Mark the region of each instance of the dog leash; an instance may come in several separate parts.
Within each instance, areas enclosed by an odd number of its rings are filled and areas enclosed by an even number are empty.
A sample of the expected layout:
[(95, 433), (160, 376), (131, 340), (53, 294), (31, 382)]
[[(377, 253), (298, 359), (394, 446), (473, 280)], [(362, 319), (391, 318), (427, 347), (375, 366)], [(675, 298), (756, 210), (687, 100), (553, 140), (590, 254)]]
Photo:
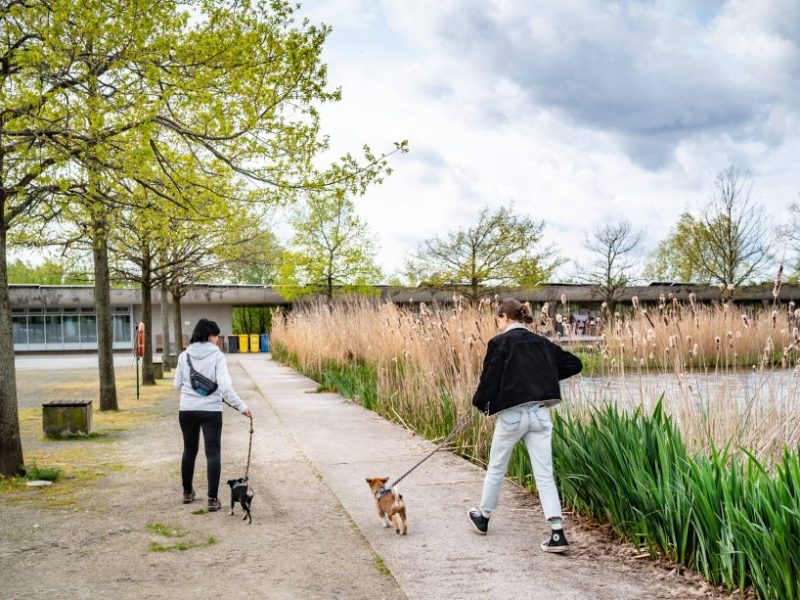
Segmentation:
[[(252, 442), (254, 430), (253, 425), (253, 420), (252, 416), (249, 416), (250, 423), (248, 453), (247, 458), (246, 469), (244, 477), (245, 481), (248, 479), (249, 471), (251, 460)], [(223, 398), (222, 401), (225, 404), (236, 410), (228, 401)]]
[(376, 497), (379, 501), (382, 496), (391, 491), (397, 484), (448, 443), (470, 420), (469, 415), (464, 415), (459, 422), (442, 442), (432, 451), (393, 482), (391, 486), (385, 486), (376, 492)]
[(249, 442), (247, 460), (246, 469), (244, 479), (247, 480), (248, 478), (249, 471), (251, 459), (252, 442), (254, 430), (253, 425), (253, 420), (252, 416), (249, 416), (250, 423), (249, 438)]

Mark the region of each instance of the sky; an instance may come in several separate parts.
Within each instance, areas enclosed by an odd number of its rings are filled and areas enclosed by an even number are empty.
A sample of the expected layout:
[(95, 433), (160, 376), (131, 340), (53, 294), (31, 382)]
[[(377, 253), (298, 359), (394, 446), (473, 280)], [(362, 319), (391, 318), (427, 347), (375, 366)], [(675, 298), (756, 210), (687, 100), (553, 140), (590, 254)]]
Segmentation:
[[(405, 257), (425, 239), (474, 224), (481, 206), (513, 203), (516, 211), (545, 221), (545, 244), (554, 243), (563, 257), (582, 262), (591, 258), (581, 244), (590, 229), (626, 218), (643, 233), (642, 256), (653, 250), (685, 210), (698, 210), (709, 197), (714, 176), (731, 165), (751, 173), (752, 195), (777, 225), (786, 220), (790, 203), (800, 201), (800, 0), (676, 0), (672, 1), (520, 0), (306, 0), (299, 14), (333, 27), (324, 51), (331, 86), (341, 86), (343, 101), (321, 107), (323, 130), (331, 136), (331, 153), (356, 152), (367, 142), (377, 152), (391, 150), (393, 141), (408, 139), (410, 153), (390, 159), (394, 174), (355, 202), (380, 247), (378, 261), (389, 275), (402, 268)], [(574, 274), (574, 262), (560, 268), (559, 276)]]

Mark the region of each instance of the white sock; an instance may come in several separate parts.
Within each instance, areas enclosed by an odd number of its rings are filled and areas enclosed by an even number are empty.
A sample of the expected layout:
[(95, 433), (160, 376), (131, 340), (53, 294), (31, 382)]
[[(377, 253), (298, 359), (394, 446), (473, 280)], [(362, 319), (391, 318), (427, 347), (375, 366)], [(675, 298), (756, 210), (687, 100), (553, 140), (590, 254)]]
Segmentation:
[(562, 528), (562, 519), (560, 518), (552, 518), (547, 520), (549, 521), (552, 530), (561, 530)]
[(481, 509), (481, 514), (484, 518), (489, 519), (490, 517), (491, 511), (488, 511)]

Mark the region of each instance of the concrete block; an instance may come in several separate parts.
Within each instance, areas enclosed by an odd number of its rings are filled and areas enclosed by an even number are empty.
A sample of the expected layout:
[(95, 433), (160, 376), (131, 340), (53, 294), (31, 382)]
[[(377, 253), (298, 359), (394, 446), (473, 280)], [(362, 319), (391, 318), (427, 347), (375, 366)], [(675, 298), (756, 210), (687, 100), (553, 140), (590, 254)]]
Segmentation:
[(46, 437), (59, 437), (73, 435), (89, 435), (93, 430), (92, 405), (91, 399), (81, 401), (54, 401), (43, 403), (42, 408), (43, 431)]

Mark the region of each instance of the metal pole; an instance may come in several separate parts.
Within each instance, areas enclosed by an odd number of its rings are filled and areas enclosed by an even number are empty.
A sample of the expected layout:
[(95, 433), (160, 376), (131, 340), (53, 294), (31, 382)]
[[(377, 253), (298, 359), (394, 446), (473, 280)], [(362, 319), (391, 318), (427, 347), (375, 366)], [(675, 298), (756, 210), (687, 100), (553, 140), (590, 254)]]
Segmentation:
[(137, 401), (140, 397), (139, 388), (139, 357), (137, 353), (136, 358), (136, 397)]

